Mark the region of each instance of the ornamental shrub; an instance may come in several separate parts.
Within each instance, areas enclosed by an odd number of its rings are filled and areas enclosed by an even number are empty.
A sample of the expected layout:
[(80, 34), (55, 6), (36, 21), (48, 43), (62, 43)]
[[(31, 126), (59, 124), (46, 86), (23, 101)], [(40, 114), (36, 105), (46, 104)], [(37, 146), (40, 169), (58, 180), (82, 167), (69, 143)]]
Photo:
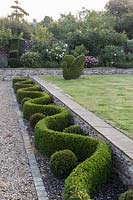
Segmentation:
[(51, 61), (55, 61), (60, 62), (65, 54), (67, 53), (68, 49), (68, 45), (65, 43), (61, 41), (53, 43), (51, 47), (49, 48), (51, 49), (47, 49), (47, 52), (51, 60)]
[(133, 53), (133, 38), (132, 40), (128, 40), (126, 46), (126, 51), (132, 53)]
[(62, 62), (63, 74), (64, 79), (66, 80), (75, 79), (79, 78), (82, 73), (84, 66), (85, 60), (85, 56), (82, 55), (77, 57), (76, 59), (75, 57), (71, 55), (67, 55), (63, 58)]
[[(39, 121), (45, 117), (46, 116), (42, 113), (37, 113), (33, 114), (30, 118), (30, 124), (32, 128), (35, 128), (36, 125), (38, 121)], [(24, 99), (23, 98), (23, 100), (24, 100)]]
[(22, 66), (22, 65), (21, 61), (17, 58), (12, 58), (8, 59), (8, 66), (11, 68), (17, 68), (21, 66)]
[(69, 150), (60, 150), (62, 151), (57, 151), (53, 154), (52, 155), (50, 161), (50, 168), (54, 175), (59, 178), (64, 178), (68, 176), (72, 170), (76, 167), (77, 163), (77, 158), (73, 152)]
[(124, 61), (126, 57), (122, 47), (112, 45), (109, 45), (105, 46), (105, 48), (101, 50), (101, 53), (100, 58), (102, 63), (106, 66), (111, 66), (120, 61)]
[(129, 62), (133, 62), (133, 53), (128, 53), (126, 57), (126, 60)]
[[(27, 78), (14, 77), (12, 81), (13, 88), (14, 88), (16, 83), (21, 82), (21, 85), (23, 81), (27, 81)], [(30, 80), (33, 82), (31, 78)]]
[(97, 61), (99, 60), (92, 56), (86, 56), (85, 59), (85, 67), (92, 67), (97, 66), (99, 61)]
[(126, 193), (121, 194), (118, 200), (133, 200), (133, 190), (129, 190), (125, 192)]
[[(22, 99), (27, 96), (33, 98), (35, 98), (25, 102), (23, 108), (23, 114), (24, 118), (29, 119), (32, 114), (39, 112), (46, 113), (47, 117), (41, 120), (36, 124), (35, 129), (35, 136), (34, 134), (35, 145), (41, 152), (48, 156), (50, 156), (57, 151), (67, 149), (73, 151), (77, 158), (81, 162), (70, 174), (67, 178), (65, 182), (65, 186), (64, 197), (65, 200), (72, 199), (84, 199), (88, 200), (95, 195), (107, 181), (111, 171), (111, 155), (110, 151), (108, 147), (105, 143), (98, 139), (85, 136), (77, 134), (68, 133), (64, 133), (63, 130), (70, 125), (71, 119), (70, 113), (63, 107), (52, 105), (45, 105), (51, 103), (51, 98), (47, 94), (43, 92), (37, 91), (37, 87), (34, 83), (32, 87), (18, 89), (17, 94), (18, 102)], [(13, 85), (15, 85), (17, 79), (13, 79)], [(24, 81), (23, 79), (22, 85)]]
[(17, 50), (13, 50), (11, 51), (10, 52), (10, 58), (18, 58), (19, 56), (19, 51)]
[[(18, 103), (22, 103), (20, 102), (24, 99), (22, 98), (28, 97), (33, 98), (37, 97), (36, 98), (41, 96), (42, 94), (41, 92), (40, 94), (41, 88), (40, 86), (35, 84), (34, 86), (25, 88), (25, 85), (23, 89), (18, 89), (16, 95)], [(31, 91), (30, 93), (28, 92)]]
[[(27, 79), (23, 80), (20, 78), (18, 78), (19, 81), (15, 83), (13, 87), (14, 87), (14, 89), (15, 93), (16, 93), (18, 89), (32, 87), (33, 85), (33, 81), (31, 79)], [(21, 80), (22, 80), (22, 81), (21, 82)]]
[(41, 59), (38, 53), (39, 52), (27, 52), (25, 53), (21, 56), (20, 60), (22, 63), (24, 67), (26, 67), (31, 68), (29, 67), (34, 68), (42, 66), (41, 65)]
[(119, 68), (123, 68), (127, 69), (128, 68), (133, 68), (133, 61), (131, 62), (123, 61), (125, 62), (118, 62), (113, 65), (114, 67)]
[(70, 126), (64, 129), (64, 132), (69, 133), (83, 134), (83, 131), (80, 126), (76, 125), (71, 125), (73, 126)]
[(44, 63), (44, 67), (47, 68), (57, 68), (61, 67), (59, 62), (55, 61), (47, 61)]
[(83, 44), (79, 45), (74, 47), (76, 48), (72, 50), (71, 53), (72, 55), (76, 57), (80, 55), (85, 55), (87, 52), (87, 50)]
[[(46, 105), (48, 104), (52, 101), (51, 100), (50, 96), (46, 94), (42, 96), (39, 99), (40, 93), (36, 93), (36, 92), (34, 93), (38, 96), (37, 100), (34, 95), (35, 100), (33, 99), (27, 102), (25, 102), (23, 109), (23, 117), (28, 120), (29, 120), (32, 115), (36, 113), (42, 113), (48, 115), (53, 115), (59, 112), (59, 109), (54, 105)], [(54, 122), (52, 125), (54, 126)]]
[(21, 107), (23, 110), (23, 106), (25, 102), (31, 99), (30, 97), (25, 97), (21, 102)]

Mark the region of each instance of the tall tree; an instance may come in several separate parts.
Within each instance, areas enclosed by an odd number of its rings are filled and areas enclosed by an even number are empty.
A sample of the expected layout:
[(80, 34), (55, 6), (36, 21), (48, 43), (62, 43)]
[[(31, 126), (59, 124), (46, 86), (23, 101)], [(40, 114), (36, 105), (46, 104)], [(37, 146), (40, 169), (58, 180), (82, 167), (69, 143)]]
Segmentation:
[(131, 0), (109, 0), (105, 7), (109, 12), (111, 12), (112, 15), (116, 17), (121, 17), (126, 14), (132, 12), (133, 12), (133, 1)]
[(13, 10), (11, 14), (7, 16), (9, 17), (2, 20), (4, 23), (4, 27), (11, 30), (13, 36), (19, 37), (23, 37), (27, 39), (30, 39), (30, 37), (32, 30), (32, 26), (24, 20), (25, 15), (26, 16), (30, 16), (29, 15), (23, 8), (19, 6), (20, 4), (18, 0), (14, 0), (15, 5), (12, 5), (11, 7)]
[(133, 39), (133, 12), (131, 13), (129, 13), (125, 15), (118, 20), (117, 21), (116, 25), (115, 26), (116, 31), (121, 32), (125, 31), (129, 39)]
[(45, 44), (49, 44), (53, 38), (53, 34), (48, 31), (47, 28), (46, 28), (41, 25), (39, 23), (36, 27), (35, 32), (33, 33), (31, 38), (33, 39), (31, 40), (37, 43)]
[(39, 23), (42, 25), (46, 27), (47, 29), (52, 22), (53, 22), (53, 18), (49, 16), (45, 16), (44, 19)]
[(11, 15), (7, 16), (12, 20), (23, 21), (24, 20), (24, 16), (29, 16), (29, 14), (21, 7), (18, 5), (20, 4), (18, 0), (14, 0), (15, 5), (12, 5), (11, 8), (13, 9), (13, 13), (12, 11)]
[(61, 14), (61, 16), (57, 22), (55, 22), (51, 23), (48, 29), (54, 34), (55, 38), (59, 39), (60, 40), (66, 39), (68, 34), (71, 32), (75, 32), (75, 30), (79, 29), (79, 25), (75, 16), (70, 13), (67, 15)]

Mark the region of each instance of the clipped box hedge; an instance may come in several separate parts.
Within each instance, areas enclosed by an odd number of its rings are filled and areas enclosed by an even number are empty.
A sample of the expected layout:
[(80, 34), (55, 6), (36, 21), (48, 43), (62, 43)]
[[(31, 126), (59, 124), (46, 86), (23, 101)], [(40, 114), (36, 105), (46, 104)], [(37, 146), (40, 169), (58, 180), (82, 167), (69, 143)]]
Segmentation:
[[(111, 154), (109, 148), (106, 143), (98, 139), (93, 138), (86, 136), (81, 135), (72, 133), (63, 132), (64, 129), (70, 126), (71, 117), (69, 112), (65, 108), (54, 105), (48, 105), (51, 103), (51, 99), (49, 95), (45, 93), (38, 91), (40, 86), (34, 85), (31, 87), (23, 88), (17, 90), (16, 94), (18, 102), (21, 102), (22, 98), (29, 97), (34, 99), (29, 100), (24, 103), (23, 110), (24, 118), (29, 119), (32, 114), (37, 113), (43, 113), (48, 116), (38, 122), (35, 128), (35, 135), (34, 139), (36, 148), (37, 148), (43, 153), (48, 156), (50, 156), (57, 151), (67, 149), (71, 150), (75, 154), (78, 159), (80, 163), (72, 172), (65, 181), (65, 185), (64, 198), (67, 200), (73, 199), (78, 200), (83, 199), (88, 200), (92, 198), (101, 188), (107, 181), (111, 171)], [(14, 86), (18, 82), (14, 81)], [(21, 80), (22, 85), (24, 80)]]
[(30, 79), (25, 79), (27, 80), (23, 80), (23, 84), (22, 85), (22, 81), (18, 82), (15, 83), (17, 84), (14, 84), (14, 89), (15, 93), (16, 93), (18, 89), (32, 87), (33, 85), (33, 81)]

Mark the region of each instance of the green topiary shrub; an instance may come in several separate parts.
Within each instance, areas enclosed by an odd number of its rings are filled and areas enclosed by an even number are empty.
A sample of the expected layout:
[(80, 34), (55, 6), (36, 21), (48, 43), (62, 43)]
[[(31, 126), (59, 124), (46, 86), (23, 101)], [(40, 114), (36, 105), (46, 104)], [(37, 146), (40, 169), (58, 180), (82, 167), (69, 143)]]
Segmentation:
[[(26, 89), (24, 84), (24, 88), (20, 89), (18, 89), (16, 95), (18, 103), (22, 103), (21, 102), (23, 99), (24, 98), (26, 97), (35, 98), (39, 97), (44, 96), (41, 91), (41, 87), (40, 86), (35, 84), (36, 85), (32, 85), (30, 88), (28, 85)], [(32, 92), (29, 92), (30, 91)]]
[(76, 57), (80, 55), (86, 55), (87, 54), (87, 50), (83, 44), (80, 45), (76, 46), (75, 45), (75, 49), (71, 50), (71, 54)]
[(125, 192), (126, 193), (121, 194), (118, 200), (133, 200), (133, 190), (129, 190)]
[(75, 190), (72, 196), (72, 199), (71, 197), (68, 199), (73, 200), (92, 200), (89, 194), (85, 193), (87, 192), (80, 191), (76, 190), (78, 191)]
[(85, 61), (85, 56), (82, 55), (77, 57), (76, 59), (75, 57), (71, 55), (67, 55), (63, 58), (62, 63), (61, 65), (63, 69), (63, 76), (65, 80), (75, 79), (79, 78), (82, 73), (84, 67)]
[(50, 168), (54, 175), (58, 178), (66, 178), (75, 167), (76, 167), (77, 163), (77, 158), (73, 152), (69, 150), (60, 150), (62, 151), (57, 151), (51, 156), (50, 163)]
[(11, 51), (10, 52), (10, 58), (18, 58), (19, 54), (19, 51), (17, 50), (13, 50)]
[(83, 131), (80, 126), (76, 125), (71, 125), (73, 126), (70, 126), (64, 129), (65, 134), (66, 133), (70, 133), (83, 134)]
[(30, 118), (30, 124), (32, 128), (35, 128), (36, 125), (38, 121), (39, 121), (45, 117), (46, 116), (42, 113), (37, 113), (33, 114)]
[(21, 78), (17, 79), (20, 80), (20, 81), (16, 82), (14, 86), (13, 85), (14, 89), (15, 93), (16, 93), (18, 89), (32, 87), (33, 85), (33, 81), (30, 79), (26, 79), (22, 81), (21, 80)]
[[(19, 84), (17, 83), (21, 82), (21, 85), (23, 81), (27, 81), (29, 79), (25, 78), (15, 77), (12, 79), (12, 85), (14, 90), (15, 84)], [(31, 78), (30, 80), (33, 82)]]
[[(23, 117), (28, 120), (29, 120), (32, 115), (39, 112), (39, 113), (43, 113), (43, 114), (45, 113), (47, 115), (54, 115), (54, 114), (59, 112), (59, 110), (56, 106), (51, 104), (52, 105), (46, 105), (49, 104), (51, 101), (51, 97), (47, 94), (43, 93), (35, 92), (36, 93), (32, 93), (29, 95), (33, 95), (35, 99), (33, 99), (27, 102), (25, 102), (23, 109)], [(37, 97), (41, 97), (39, 98), (35, 98), (35, 94), (36, 96)], [(42, 94), (42, 96), (40, 95)]]
[[(23, 108), (23, 114), (24, 118), (29, 119), (31, 115), (38, 112), (41, 113), (46, 113), (47, 117), (41, 120), (36, 124), (35, 129), (35, 136), (34, 134), (35, 145), (41, 152), (48, 156), (50, 156), (57, 151), (67, 149), (73, 151), (77, 158), (81, 162), (70, 174), (67, 178), (65, 182), (65, 186), (64, 197), (65, 200), (72, 199), (89, 199), (95, 195), (107, 181), (111, 171), (111, 154), (109, 148), (105, 143), (98, 139), (85, 136), (77, 134), (69, 133), (64, 133), (63, 131), (65, 128), (70, 126), (71, 118), (70, 114), (64, 107), (60, 107), (55, 105), (49, 105), (51, 99), (48, 94), (42, 92), (37, 90), (37, 85), (33, 85), (32, 87), (18, 89), (16, 95), (19, 101), (27, 96), (33, 98), (33, 99), (25, 102)], [(15, 87), (15, 81), (17, 80), (13, 80)]]
[(19, 44), (21, 39), (19, 38), (12, 38), (11, 40), (10, 38), (9, 45), (10, 51), (15, 51), (13, 50), (19, 51), (20, 47), (20, 45)]
[(8, 66), (11, 68), (17, 68), (21, 66), (21, 63), (19, 59), (17, 58), (10, 58), (8, 61)]
[(25, 97), (21, 102), (21, 109), (23, 109), (23, 106), (25, 102), (31, 99), (30, 97)]

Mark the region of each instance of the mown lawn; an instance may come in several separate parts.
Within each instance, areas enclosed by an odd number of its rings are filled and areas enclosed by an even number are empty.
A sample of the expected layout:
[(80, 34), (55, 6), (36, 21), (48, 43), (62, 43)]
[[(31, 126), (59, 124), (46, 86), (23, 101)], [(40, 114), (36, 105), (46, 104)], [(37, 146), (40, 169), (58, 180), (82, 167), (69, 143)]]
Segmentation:
[(51, 77), (53, 76), (45, 77), (41, 77), (47, 81), (52, 83), (64, 90), (64, 92), (72, 96), (74, 100), (84, 107), (90, 111), (94, 112), (98, 116), (102, 118), (108, 122), (109, 123), (118, 128), (130, 137), (133, 138), (133, 76), (131, 75), (113, 75), (109, 76), (82, 76), (80, 79), (76, 80), (70, 80), (68, 81), (63, 79), (63, 77)]

